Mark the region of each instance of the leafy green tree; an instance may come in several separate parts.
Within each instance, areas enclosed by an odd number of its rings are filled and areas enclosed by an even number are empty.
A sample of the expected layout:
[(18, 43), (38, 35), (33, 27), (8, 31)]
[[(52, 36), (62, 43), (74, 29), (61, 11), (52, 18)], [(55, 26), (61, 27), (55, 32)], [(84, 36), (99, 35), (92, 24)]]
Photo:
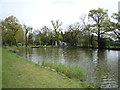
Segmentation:
[(80, 38), (81, 33), (80, 30), (80, 24), (78, 23), (73, 24), (69, 25), (68, 30), (68, 32), (67, 30), (63, 36), (63, 40), (66, 42), (71, 46), (77, 46), (78, 42)]
[(33, 33), (29, 33), (28, 38), (28, 42), (29, 44), (33, 44), (34, 41), (33, 40), (34, 36)]
[(20, 30), (16, 33), (16, 38), (17, 42), (24, 44), (25, 41), (24, 32), (22, 29)]
[[(10, 31), (5, 32), (7, 33), (3, 32), (2, 38), (3, 40), (3, 45), (7, 45), (12, 46), (10, 45), (15, 45), (15, 43), (12, 35), (13, 35), (12, 31), (8, 30)], [(4, 35), (5, 35), (5, 36), (4, 37)]]
[(43, 26), (41, 29), (41, 40), (43, 43), (44, 44), (50, 44), (51, 34), (51, 29), (47, 26)]
[(89, 11), (89, 15), (88, 13), (89, 18), (91, 18), (94, 22), (94, 24), (92, 24), (92, 27), (94, 31), (94, 33), (96, 33), (98, 37), (98, 48), (103, 48), (103, 44), (101, 43), (105, 43), (101, 41), (104, 41), (102, 39), (104, 35), (102, 35), (109, 31), (110, 30), (105, 28), (107, 28), (106, 25), (108, 25), (109, 21), (108, 14), (107, 15), (107, 10), (104, 10), (100, 8), (99, 7), (96, 11), (95, 9)]
[(120, 42), (120, 12), (118, 13), (113, 13), (112, 18), (115, 20), (117, 21), (111, 24), (114, 26), (114, 30), (113, 31), (116, 36), (119, 40)]
[(49, 44), (50, 46), (51, 42), (52, 37), (51, 39), (52, 34), (51, 29), (47, 26), (43, 26), (42, 28), (35, 31), (34, 30), (35, 42), (38, 46), (39, 44), (44, 45), (46, 44), (47, 46)]
[(2, 21), (1, 19), (0, 24), (0, 29), (2, 32), (2, 44), (5, 45), (6, 45), (6, 39), (7, 31), (5, 25), (5, 21)]
[(38, 29), (39, 30), (36, 30), (33, 32), (34, 36), (34, 44), (37, 45), (41, 45), (41, 36), (42, 32)]
[[(6, 41), (6, 38), (8, 41), (7, 37), (8, 38), (7, 36), (12, 37), (10, 38), (12, 39), (9, 38), (9, 40), (15, 44), (17, 47), (18, 45), (17, 46), (16, 33), (23, 28), (22, 27), (22, 26), (19, 22), (17, 18), (13, 16), (10, 16), (8, 17), (4, 20), (1, 22), (2, 31), (3, 35), (5, 35), (3, 38), (3, 43), (7, 42)], [(9, 35), (10, 35), (11, 36), (9, 36)], [(10, 45), (10, 42), (9, 43)]]
[(80, 17), (81, 22), (82, 26), (82, 30), (81, 28), (83, 36), (82, 37), (80, 41), (79, 42), (80, 46), (90, 47), (94, 47), (93, 44), (93, 39), (94, 41), (93, 36), (93, 32), (92, 28), (90, 24), (90, 21), (88, 19), (86, 15), (84, 15)]

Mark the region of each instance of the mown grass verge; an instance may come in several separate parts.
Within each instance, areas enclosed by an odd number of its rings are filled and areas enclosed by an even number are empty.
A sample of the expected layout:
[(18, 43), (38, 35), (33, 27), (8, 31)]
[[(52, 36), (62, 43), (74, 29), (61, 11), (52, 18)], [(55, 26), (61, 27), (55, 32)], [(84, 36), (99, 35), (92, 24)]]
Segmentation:
[(0, 45), (0, 89), (2, 89), (2, 47)]
[(7, 49), (2, 49), (2, 77), (3, 75), (2, 80), (2, 88), (97, 88), (96, 84), (92, 83), (84, 82), (78, 81), (80, 80), (71, 79), (64, 77), (61, 75), (46, 68), (35, 64), (27, 60), (21, 58), (10, 51), (6, 50)]
[(63, 74), (69, 78), (77, 79), (81, 81), (84, 81), (84, 75), (85, 77), (84, 73), (84, 69), (78, 66), (74, 66), (62, 64), (55, 63), (57, 64), (45, 61), (43, 61), (42, 64), (42, 66), (49, 67), (49, 69), (52, 69), (50, 70), (55, 71), (59, 73)]

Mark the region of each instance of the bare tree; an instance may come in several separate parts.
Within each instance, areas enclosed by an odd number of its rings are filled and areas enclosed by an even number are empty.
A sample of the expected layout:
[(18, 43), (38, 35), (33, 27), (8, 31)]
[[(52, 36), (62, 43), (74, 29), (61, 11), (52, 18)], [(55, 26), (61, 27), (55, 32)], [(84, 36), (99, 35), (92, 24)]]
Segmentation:
[(25, 44), (27, 48), (28, 42), (28, 37), (27, 36), (29, 35), (27, 35), (30, 30), (32, 30), (32, 27), (28, 26), (27, 27), (24, 23), (23, 27), (25, 32)]
[(55, 33), (55, 34), (54, 38), (55, 37), (58, 43), (59, 39), (59, 33), (61, 29), (60, 28), (60, 27), (62, 24), (63, 23), (58, 20), (54, 21), (52, 20), (51, 22), (53, 29)]
[(93, 38), (93, 33), (91, 29), (91, 27), (89, 23), (91, 23), (87, 20), (85, 19), (87, 19), (87, 15), (84, 15), (80, 17), (80, 19), (82, 24), (83, 34), (86, 35), (84, 36), (89, 38), (87, 38), (88, 46), (92, 45), (93, 47), (93, 42), (92, 44)]

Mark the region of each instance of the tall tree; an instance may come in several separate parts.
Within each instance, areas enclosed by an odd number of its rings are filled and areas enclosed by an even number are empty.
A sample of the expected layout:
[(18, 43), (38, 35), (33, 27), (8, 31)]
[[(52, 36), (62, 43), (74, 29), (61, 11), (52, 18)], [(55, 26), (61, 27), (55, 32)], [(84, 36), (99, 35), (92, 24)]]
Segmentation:
[(5, 45), (6, 45), (6, 38), (7, 32), (5, 23), (4, 19), (3, 22), (1, 19), (0, 24), (0, 29), (2, 32), (2, 44)]
[(41, 34), (42, 34), (40, 30), (38, 28), (36, 31), (35, 29), (33, 33), (34, 35), (34, 44), (37, 45), (41, 44)]
[(28, 38), (28, 42), (29, 44), (33, 44), (33, 40), (34, 36), (33, 33), (29, 33)]
[(87, 17), (86, 15), (82, 16), (81, 15), (80, 21), (81, 19), (83, 33), (84, 38), (84, 42), (85, 41), (87, 45), (85, 46), (88, 47), (93, 46), (92, 40), (93, 42), (93, 36), (91, 28), (88, 20), (87, 19), (86, 21)]
[(96, 28), (93, 30), (98, 30), (94, 32), (97, 34), (98, 38), (98, 48), (102, 48), (103, 47), (102, 42), (103, 44), (102, 39), (102, 35), (108, 31), (108, 30), (105, 29), (104, 23), (108, 21), (109, 20), (108, 17), (107, 10), (104, 10), (100, 8), (99, 7), (96, 11), (95, 9), (89, 11), (88, 17), (92, 19), (94, 22), (93, 26), (92, 24), (93, 28)]
[(51, 23), (53, 28), (54, 33), (55, 32), (54, 36), (56, 39), (58, 43), (59, 40), (59, 34), (61, 29), (60, 28), (62, 24), (63, 23), (58, 20), (54, 21), (52, 19)]
[(77, 44), (80, 38), (81, 34), (80, 28), (80, 24), (78, 22), (70, 25), (69, 24), (68, 30), (68, 32), (67, 30), (63, 36), (63, 40), (69, 44), (71, 46), (77, 46)]
[(41, 40), (43, 43), (44, 44), (50, 44), (51, 34), (50, 35), (51, 29), (47, 26), (43, 26), (41, 29)]
[(113, 13), (112, 18), (115, 20), (117, 21), (113, 23), (114, 29), (113, 31), (119, 40), (120, 42), (120, 12), (116, 13)]
[[(15, 17), (14, 16), (10, 16), (5, 19), (5, 20), (2, 22), (2, 30), (4, 34), (7, 35), (7, 33), (10, 35), (9, 33), (11, 33), (12, 36), (13, 37), (13, 40), (12, 41), (14, 41), (15, 44), (16, 46), (19, 46), (17, 45), (16, 34), (17, 32), (22, 29), (22, 25), (19, 22), (18, 19)], [(9, 33), (8, 33), (9, 30)]]
[(28, 32), (33, 29), (31, 28), (33, 27), (27, 26), (24, 24), (23, 26), (25, 33), (25, 44), (27, 48), (28, 42)]

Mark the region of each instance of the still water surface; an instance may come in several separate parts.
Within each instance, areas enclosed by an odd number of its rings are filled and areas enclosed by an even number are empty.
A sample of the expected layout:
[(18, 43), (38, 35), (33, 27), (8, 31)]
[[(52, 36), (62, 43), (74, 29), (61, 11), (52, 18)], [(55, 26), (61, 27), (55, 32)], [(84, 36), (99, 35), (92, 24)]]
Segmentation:
[(35, 63), (40, 63), (45, 60), (48, 61), (56, 63), (68, 64), (73, 65), (79, 65), (79, 66), (84, 68), (85, 70), (85, 80), (89, 82), (95, 82), (99, 84), (100, 84), (101, 88), (118, 88), (119, 85), (120, 87), (120, 83), (118, 79), (118, 61), (120, 57), (120, 55), (119, 57), (120, 51), (114, 50), (105, 50), (91, 49), (87, 49), (75, 48), (77, 49), (69, 48), (18, 48), (19, 52), (17, 54), (24, 58), (25, 58), (34, 62)]

